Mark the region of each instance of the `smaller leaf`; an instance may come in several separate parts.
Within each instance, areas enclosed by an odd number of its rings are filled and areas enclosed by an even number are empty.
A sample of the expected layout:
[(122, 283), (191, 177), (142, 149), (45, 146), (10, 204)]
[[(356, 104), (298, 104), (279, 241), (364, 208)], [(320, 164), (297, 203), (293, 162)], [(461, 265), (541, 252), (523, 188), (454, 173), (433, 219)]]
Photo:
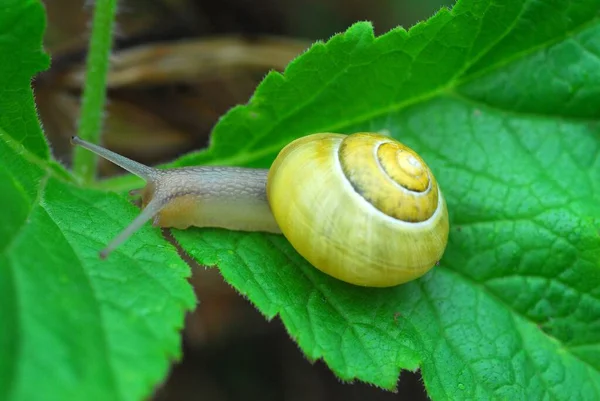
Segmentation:
[(9, 162), (0, 168), (0, 200), (9, 207), (8, 227), (0, 230), (0, 314), (7, 323), (0, 331), (0, 375), (0, 400), (31, 400), (44, 393), (49, 400), (77, 399), (84, 393), (89, 400), (136, 400), (148, 395), (158, 381), (164, 378), (172, 360), (180, 356), (180, 334), (184, 313), (195, 305), (195, 297), (186, 279), (190, 275), (189, 268), (155, 228), (144, 227), (142, 236), (137, 236), (105, 260), (99, 260), (98, 251), (139, 210), (117, 195), (79, 188), (56, 177), (50, 167), (27, 162), (37, 157), (25, 151), (8, 136), (0, 131), (0, 159)]
[(47, 68), (49, 64), (49, 56), (43, 52), (41, 41), (45, 27), (45, 17), (43, 5), (37, 0), (3, 0), (0, 12), (0, 54), (4, 55), (0, 59), (0, 128), (10, 135), (37, 156), (45, 160), (49, 158), (49, 149), (35, 113), (35, 107), (31, 87), (31, 77), (37, 73)]
[(398, 365), (410, 370), (416, 370), (420, 363), (418, 338), (411, 324), (402, 315), (402, 310), (380, 307), (398, 296), (409, 297), (413, 296), (410, 285), (387, 289), (358, 287), (347, 284), (321, 273), (300, 256), (281, 235), (250, 234), (216, 229), (190, 229), (183, 231), (173, 230), (174, 237), (185, 245), (189, 254), (204, 265), (218, 266), (225, 279), (253, 302), (269, 320), (278, 314), (291, 335), (311, 360), (323, 358), (339, 377), (346, 380), (353, 380), (357, 377), (388, 389), (394, 389), (397, 383)]

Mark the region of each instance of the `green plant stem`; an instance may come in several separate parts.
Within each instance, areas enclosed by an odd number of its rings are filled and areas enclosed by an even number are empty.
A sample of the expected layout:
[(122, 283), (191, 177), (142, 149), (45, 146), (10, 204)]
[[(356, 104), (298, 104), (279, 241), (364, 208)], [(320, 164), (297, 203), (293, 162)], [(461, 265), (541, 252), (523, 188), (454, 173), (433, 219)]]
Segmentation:
[[(94, 143), (99, 142), (103, 119), (104, 108), (106, 96), (106, 83), (112, 43), (112, 36), (115, 17), (117, 0), (96, 0), (95, 5), (89, 51), (86, 63), (86, 74), (78, 133), (80, 137)], [(74, 148), (73, 171), (87, 183), (92, 182), (95, 178), (97, 156), (92, 153), (81, 148)]]

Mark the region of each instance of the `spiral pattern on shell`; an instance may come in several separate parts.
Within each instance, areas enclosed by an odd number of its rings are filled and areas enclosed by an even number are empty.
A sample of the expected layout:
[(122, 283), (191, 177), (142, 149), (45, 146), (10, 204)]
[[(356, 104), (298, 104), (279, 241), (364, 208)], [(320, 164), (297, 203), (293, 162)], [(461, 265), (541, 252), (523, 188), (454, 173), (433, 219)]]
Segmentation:
[(433, 215), (438, 204), (438, 190), (436, 181), (430, 177), (430, 172), (424, 161), (411, 149), (396, 141), (385, 141), (379, 135), (364, 133), (349, 136), (342, 141), (339, 151), (339, 158), (342, 169), (346, 177), (357, 193), (364, 197), (368, 202), (385, 214), (399, 220), (410, 222), (420, 222), (428, 219)]
[(371, 133), (345, 135), (324, 133), (306, 136), (293, 142), (283, 149), (271, 167), (267, 184), (267, 193), (273, 214), (283, 233), (297, 251), (314, 266), (332, 276), (355, 285), (384, 287), (404, 283), (425, 274), (441, 257), (446, 247), (449, 227), (446, 205), (440, 189), (431, 171), (422, 158), (409, 148), (389, 137)]

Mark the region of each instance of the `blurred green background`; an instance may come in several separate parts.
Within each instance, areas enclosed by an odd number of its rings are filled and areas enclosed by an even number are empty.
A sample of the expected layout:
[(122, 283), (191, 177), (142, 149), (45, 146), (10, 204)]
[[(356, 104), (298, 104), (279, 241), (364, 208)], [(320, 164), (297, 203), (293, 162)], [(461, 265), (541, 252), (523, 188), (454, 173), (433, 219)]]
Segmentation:
[[(442, 6), (450, 6), (455, 2), (447, 0), (380, 0), (374, 1), (340, 0), (128, 0), (119, 2), (113, 69), (109, 78), (109, 95), (102, 143), (114, 150), (147, 164), (170, 160), (186, 152), (206, 146), (212, 128), (220, 116), (234, 105), (247, 102), (259, 82), (270, 69), (282, 70), (288, 62), (316, 40), (325, 40), (360, 20), (371, 20), (378, 35), (400, 25), (406, 29), (432, 15)], [(342, 384), (320, 361), (313, 363), (306, 360), (278, 320), (268, 322), (247, 302), (222, 281), (216, 269), (206, 269), (189, 261), (193, 268), (192, 281), (200, 303), (196, 311), (188, 316), (183, 335), (184, 356), (153, 396), (154, 400), (360, 400), (427, 400), (419, 373), (402, 372), (397, 393), (387, 393), (362, 383)], [(82, 77), (93, 2), (82, 0), (45, 0), (49, 21), (44, 45), (52, 58), (52, 68), (35, 80), (36, 101), (42, 122), (56, 158), (69, 165), (71, 148), (68, 139), (76, 131)], [(102, 162), (100, 171), (103, 176), (120, 173), (114, 166)]]

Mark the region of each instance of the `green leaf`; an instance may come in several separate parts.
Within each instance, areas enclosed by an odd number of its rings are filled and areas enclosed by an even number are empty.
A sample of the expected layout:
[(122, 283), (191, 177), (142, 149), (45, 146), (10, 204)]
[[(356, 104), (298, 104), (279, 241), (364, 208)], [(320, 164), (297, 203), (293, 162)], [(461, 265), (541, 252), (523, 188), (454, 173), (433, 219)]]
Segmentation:
[(15, 139), (22, 143), (36, 155), (47, 160), (49, 156), (49, 150), (45, 138), (41, 133), (40, 126), (34, 111), (34, 102), (31, 87), (31, 76), (47, 68), (49, 63), (49, 57), (43, 52), (40, 39), (45, 28), (45, 19), (43, 7), (38, 0), (3, 0), (0, 12), (0, 73), (0, 127)]
[(0, 400), (76, 400), (138, 400), (150, 394), (156, 384), (165, 377), (171, 361), (180, 356), (180, 334), (185, 311), (194, 306), (195, 298), (186, 279), (190, 272), (173, 247), (165, 242), (159, 233), (149, 227), (127, 247), (106, 261), (98, 260), (98, 250), (123, 223), (134, 217), (137, 211), (128, 201), (116, 195), (76, 187), (67, 172), (56, 162), (48, 159), (48, 149), (37, 119), (30, 86), (31, 75), (47, 66), (47, 57), (40, 51), (44, 21), (43, 9), (39, 2), (18, 0), (4, 4), (0, 11), (0, 48), (5, 56), (0, 62), (0, 79), (3, 89), (0, 106), (0, 204), (3, 208), (0, 229), (0, 362)]
[(173, 232), (185, 249), (202, 264), (218, 266), (226, 280), (270, 318), (279, 314), (290, 334), (310, 359), (322, 358), (342, 380), (360, 379), (385, 388), (394, 389), (400, 369), (421, 369), (428, 392), (433, 399), (563, 399), (594, 400), (600, 398), (600, 151), (598, 112), (600, 108), (600, 1), (464, 1), (407, 31), (399, 28), (375, 39), (369, 23), (359, 23), (325, 43), (319, 43), (289, 65), (284, 74), (270, 73), (247, 105), (234, 108), (216, 125), (210, 149), (184, 157), (172, 165), (225, 164), (268, 167), (279, 150), (293, 139), (314, 132), (378, 131), (388, 133), (418, 151), (432, 168), (447, 199), (451, 220), (450, 242), (441, 264), (416, 282), (390, 289), (367, 289), (350, 286), (325, 276), (301, 259), (286, 240), (279, 236), (200, 229)]
[(171, 360), (179, 357), (180, 337), (178, 331), (182, 327), (184, 311), (194, 306), (194, 296), (185, 279), (189, 274), (189, 268), (179, 258), (175, 249), (165, 244), (159, 232), (147, 227), (143, 235), (131, 241), (132, 246), (105, 261), (98, 259), (98, 249), (109, 240), (110, 233), (119, 229), (121, 223), (134, 217), (137, 209), (118, 196), (79, 188), (56, 177), (51, 170), (29, 162), (34, 157), (1, 131), (0, 136), (0, 157), (3, 161), (0, 171), (0, 199), (9, 209), (0, 232), (1, 253), (0, 258), (0, 314), (4, 323), (0, 333), (0, 400), (36, 400), (41, 393), (49, 400), (79, 399), (82, 393), (90, 400), (136, 400), (150, 393), (154, 385), (165, 377)]

